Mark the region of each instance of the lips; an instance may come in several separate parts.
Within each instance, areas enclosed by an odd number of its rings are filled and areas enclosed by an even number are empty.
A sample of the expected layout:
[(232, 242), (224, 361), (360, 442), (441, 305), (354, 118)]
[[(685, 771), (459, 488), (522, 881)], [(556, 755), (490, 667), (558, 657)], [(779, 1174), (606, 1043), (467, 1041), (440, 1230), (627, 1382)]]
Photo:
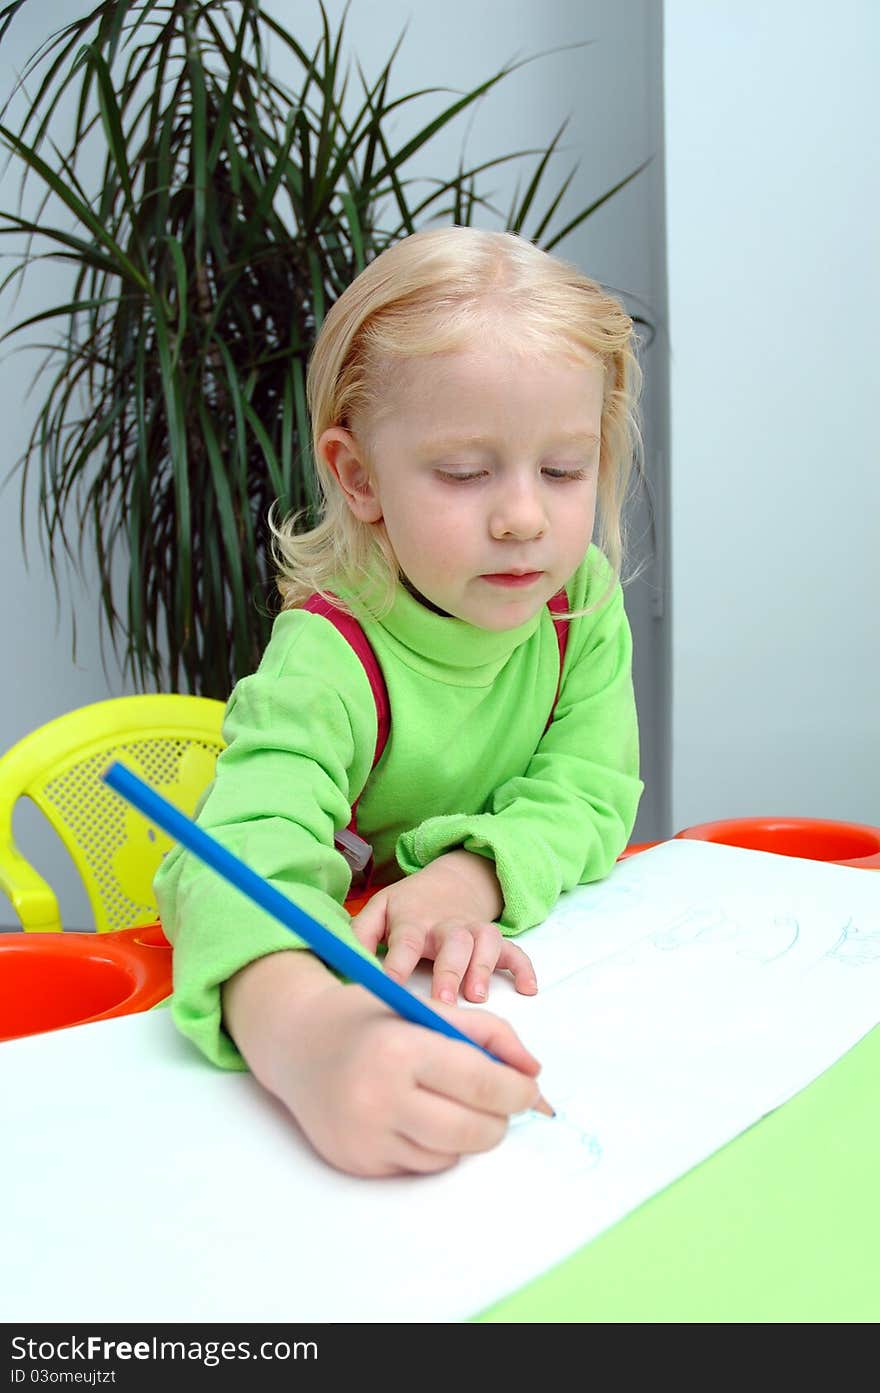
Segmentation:
[(501, 573), (490, 573), (482, 575), (482, 579), (490, 584), (513, 587), (523, 587), (533, 584), (544, 576), (542, 571), (523, 571), (517, 570)]

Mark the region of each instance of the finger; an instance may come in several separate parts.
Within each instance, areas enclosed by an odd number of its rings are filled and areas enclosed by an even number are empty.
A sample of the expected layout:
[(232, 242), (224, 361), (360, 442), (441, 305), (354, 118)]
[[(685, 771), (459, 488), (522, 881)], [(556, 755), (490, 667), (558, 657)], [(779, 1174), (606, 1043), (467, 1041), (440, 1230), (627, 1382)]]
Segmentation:
[[(449, 1018), (475, 1043), (483, 1046), (483, 1050), (475, 1050), (473, 1046), (435, 1034), (430, 1044), (424, 1041), (415, 1073), (419, 1085), (475, 1110), (506, 1118), (535, 1106), (540, 1096), (535, 1079), (540, 1067), (537, 1060), (527, 1051), (509, 1025), (495, 1017), (476, 1011), (452, 1011), (439, 1006), (440, 1011)], [(495, 1057), (487, 1057), (486, 1049)]]
[(474, 932), (464, 923), (451, 921), (447, 924), (434, 925), (433, 936), (440, 944), (435, 956), (432, 978), (432, 996), (450, 1005), (455, 1004), (462, 981), (471, 963), (475, 945)]
[(425, 1148), (431, 1155), (449, 1155), (455, 1157), (487, 1151), (498, 1145), (506, 1135), (508, 1122), (507, 1116), (474, 1108), (422, 1086), (406, 1102), (406, 1116), (398, 1125), (398, 1131), (419, 1147)]
[(520, 993), (530, 995), (535, 994), (538, 989), (535, 971), (530, 959), (519, 946), (505, 939), (502, 942), (497, 962), (497, 969), (510, 971), (513, 975), (515, 988)]
[(543, 1095), (539, 1095), (538, 1099), (532, 1106), (534, 1111), (539, 1112), (548, 1117), (556, 1117), (556, 1110), (550, 1104)]
[(393, 1140), (393, 1164), (397, 1174), (415, 1173), (422, 1174), (438, 1173), (452, 1168), (458, 1163), (461, 1153), (453, 1151), (437, 1150), (424, 1146), (402, 1132), (396, 1134)]
[(449, 1169), (460, 1160), (457, 1154), (442, 1152), (432, 1152), (401, 1133), (392, 1133), (385, 1140), (381, 1156), (373, 1158), (360, 1152), (355, 1156), (341, 1158), (338, 1154), (316, 1146), (318, 1153), (344, 1173), (361, 1178), (383, 1178), (401, 1176), (414, 1173), (425, 1174), (438, 1172)]
[(402, 983), (406, 982), (424, 955), (426, 930), (409, 919), (393, 920), (390, 910), (386, 922), (386, 938), (388, 946), (384, 962), (384, 969), (386, 973)]
[(499, 961), (499, 955), (503, 946), (497, 926), (493, 924), (485, 924), (477, 927), (472, 933), (473, 946), (470, 963), (462, 984), (463, 994), (468, 1001), (483, 1002), (488, 998), (490, 979)]
[(387, 897), (380, 892), (371, 899), (357, 915), (352, 918), (351, 926), (359, 942), (375, 954), (386, 933), (387, 909)]
[(448, 1018), (472, 1040), (479, 1044), (497, 1059), (530, 1076), (536, 1076), (542, 1067), (536, 1057), (526, 1048), (513, 1028), (507, 1021), (487, 1011), (460, 1008), (450, 1012), (448, 1008), (443, 1008), (442, 1012)]

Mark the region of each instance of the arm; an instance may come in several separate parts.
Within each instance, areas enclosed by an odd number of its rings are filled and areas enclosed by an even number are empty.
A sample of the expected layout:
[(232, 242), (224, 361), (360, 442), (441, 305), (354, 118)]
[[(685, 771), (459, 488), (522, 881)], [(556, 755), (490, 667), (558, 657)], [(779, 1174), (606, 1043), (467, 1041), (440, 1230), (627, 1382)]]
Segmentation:
[[(350, 881), (349, 867), (333, 845), (334, 831), (349, 820), (349, 790), (367, 778), (376, 736), (375, 708), (361, 665), (328, 623), (317, 616), (292, 613), (280, 616), (258, 672), (238, 683), (228, 706), (223, 732), (228, 746), (218, 759), (215, 780), (199, 808), (198, 819), (202, 826), (328, 928), (356, 944), (343, 903)], [(155, 887), (164, 929), (174, 945), (174, 994), (172, 1009), (176, 1023), (215, 1063), (234, 1068), (245, 1067), (232, 1040), (223, 1028), (220, 986), (249, 962), (291, 947), (297, 941), (288, 931), (179, 846), (167, 855), (156, 877)]]
[(361, 987), (342, 983), (307, 951), (283, 951), (266, 956), (238, 971), (222, 989), (226, 1026), (258, 1081), (285, 1104), (319, 1154), (338, 1168), (356, 1175), (379, 1176), (440, 1171), (454, 1165), (461, 1155), (490, 1149), (503, 1138), (510, 1115), (541, 1103), (535, 1079), (539, 1066), (506, 1023), (482, 1012), (449, 1011), (456, 1024), (507, 1064), (497, 1063), (471, 1047), (400, 1019)]

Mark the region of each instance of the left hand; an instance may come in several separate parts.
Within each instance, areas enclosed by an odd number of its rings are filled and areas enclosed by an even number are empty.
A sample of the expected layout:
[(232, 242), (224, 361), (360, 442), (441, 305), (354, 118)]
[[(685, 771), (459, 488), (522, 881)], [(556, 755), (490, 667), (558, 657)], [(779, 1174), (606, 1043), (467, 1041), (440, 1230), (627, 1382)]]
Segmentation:
[(405, 984), (421, 959), (433, 960), (432, 997), (454, 1005), (459, 991), (470, 1002), (484, 1002), (488, 997), (489, 979), (495, 970), (511, 971), (517, 992), (530, 995), (538, 992), (534, 968), (523, 950), (504, 937), (493, 920), (501, 913), (503, 902), (493, 862), (473, 853), (457, 849), (438, 858), (424, 868), (376, 892), (351, 923), (358, 940), (374, 954), (382, 941), (388, 944), (384, 965), (386, 973)]

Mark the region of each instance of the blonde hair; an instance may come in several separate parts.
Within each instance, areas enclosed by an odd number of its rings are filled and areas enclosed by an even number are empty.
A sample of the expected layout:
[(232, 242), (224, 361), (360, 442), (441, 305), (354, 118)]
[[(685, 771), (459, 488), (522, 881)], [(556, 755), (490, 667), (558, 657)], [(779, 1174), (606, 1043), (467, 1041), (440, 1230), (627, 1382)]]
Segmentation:
[(633, 323), (619, 302), (580, 270), (514, 234), (455, 226), (414, 233), (382, 252), (351, 283), (330, 310), (320, 330), (308, 367), (307, 388), (315, 463), (322, 499), (319, 523), (309, 531), (297, 533), (298, 514), (278, 525), (270, 515), (279, 589), (286, 609), (299, 606), (314, 592), (324, 593), (333, 579), (345, 578), (377, 616), (391, 607), (400, 572), (383, 526), (357, 520), (318, 449), (319, 438), (333, 425), (352, 430), (354, 419), (367, 421), (380, 410), (381, 368), (389, 359), (455, 352), (484, 336), (487, 321), (516, 322), (518, 347), (583, 355), (599, 361), (605, 371), (598, 488), (599, 545), (618, 578), (624, 553), (623, 510), (633, 466), (640, 463), (641, 440), (636, 410), (642, 378), (635, 351)]

